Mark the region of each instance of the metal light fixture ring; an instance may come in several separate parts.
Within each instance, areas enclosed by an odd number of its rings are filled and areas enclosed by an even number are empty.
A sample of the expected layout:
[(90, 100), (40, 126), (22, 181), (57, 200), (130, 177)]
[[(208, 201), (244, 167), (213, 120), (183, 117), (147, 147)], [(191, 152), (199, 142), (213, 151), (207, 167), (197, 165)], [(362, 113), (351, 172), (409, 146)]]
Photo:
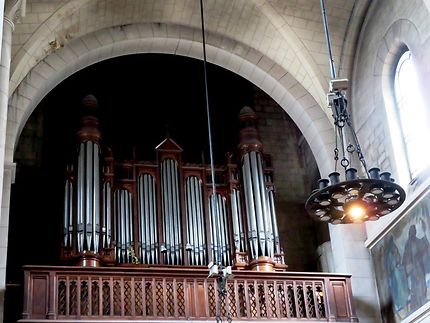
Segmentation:
[[(329, 180), (323, 180), (322, 186), (319, 190), (315, 190), (306, 201), (305, 208), (312, 218), (318, 221), (327, 222), (334, 224), (359, 223), (366, 221), (378, 220), (381, 217), (392, 212), (396, 209), (404, 202), (406, 195), (401, 186), (391, 181), (379, 179), (368, 179), (366, 178), (343, 181), (332, 185), (325, 186)], [(361, 208), (364, 213), (360, 216), (355, 217), (350, 213), (353, 207)]]

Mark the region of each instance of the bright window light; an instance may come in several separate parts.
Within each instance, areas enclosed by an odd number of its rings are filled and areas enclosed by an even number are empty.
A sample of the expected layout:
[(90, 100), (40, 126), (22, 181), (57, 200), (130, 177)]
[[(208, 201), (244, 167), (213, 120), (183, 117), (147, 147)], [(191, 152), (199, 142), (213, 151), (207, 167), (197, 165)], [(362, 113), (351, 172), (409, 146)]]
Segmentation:
[(396, 67), (394, 79), (394, 91), (396, 103), (395, 112), (397, 121), (401, 135), (403, 139), (403, 153), (406, 154), (406, 166), (409, 171), (409, 180), (414, 179), (420, 171), (428, 165), (430, 158), (430, 151), (426, 146), (426, 142), (430, 135), (429, 128), (426, 121), (428, 120), (421, 95), (421, 87), (418, 78), (412, 53), (408, 50), (401, 55)]

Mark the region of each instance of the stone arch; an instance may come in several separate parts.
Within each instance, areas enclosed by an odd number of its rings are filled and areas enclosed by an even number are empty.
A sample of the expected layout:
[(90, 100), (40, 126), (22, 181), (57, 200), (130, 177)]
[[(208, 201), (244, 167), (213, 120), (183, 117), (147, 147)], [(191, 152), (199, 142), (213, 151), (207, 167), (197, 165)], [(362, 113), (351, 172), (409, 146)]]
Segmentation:
[[(67, 77), (83, 68), (99, 61), (113, 57), (135, 53), (165, 53), (186, 56), (201, 59), (202, 44), (191, 37), (187, 39), (176, 37), (180, 32), (191, 36), (197, 31), (181, 26), (154, 24), (135, 24), (124, 26), (107, 28), (70, 41), (67, 45), (54, 51), (36, 65), (25, 77), (13, 93), (10, 99), (8, 118), (8, 134), (6, 148), (6, 159), (12, 162), (15, 146), (21, 131), (31, 113), (44, 96), (53, 88)], [(221, 36), (210, 33), (208, 37), (207, 51), (208, 61), (225, 68), (247, 79), (259, 87), (272, 97), (291, 117), (298, 126), (309, 144), (317, 161), (321, 173), (328, 173), (330, 168), (329, 150), (332, 145), (332, 126), (327, 117), (315, 100), (291, 74), (261, 53), (243, 44)], [(172, 37), (157, 37), (157, 29), (165, 29)], [(147, 37), (141, 37), (145, 32)]]
[[(166, 25), (172, 24), (185, 26), (189, 28), (196, 28), (200, 27), (198, 2), (189, 0), (179, 0), (174, 3), (162, 0), (157, 1), (157, 6), (151, 1), (140, 0), (116, 1), (102, 0), (98, 1), (80, 0), (71, 0), (64, 4), (45, 21), (41, 23), (35, 32), (17, 52), (12, 62), (10, 94), (12, 93), (29, 71), (40, 61), (51, 52), (53, 46), (63, 46), (71, 40), (96, 31), (114, 26), (125, 26), (134, 24), (151, 23)], [(222, 35), (245, 44), (250, 48), (254, 48), (289, 71), (295, 78), (299, 80), (321, 106), (325, 106), (324, 76), (305, 46), (283, 17), (279, 15), (267, 0), (241, 0), (233, 2), (226, 0), (222, 0), (215, 3), (208, 2), (205, 6), (207, 13), (206, 30), (213, 33)], [(195, 39), (200, 38), (200, 32), (196, 32), (191, 36)], [(244, 11), (254, 13), (248, 17), (242, 14)], [(215, 15), (218, 19), (212, 19), (211, 14)], [(249, 19), (255, 16), (259, 19)], [(164, 31), (159, 30), (161, 35)]]

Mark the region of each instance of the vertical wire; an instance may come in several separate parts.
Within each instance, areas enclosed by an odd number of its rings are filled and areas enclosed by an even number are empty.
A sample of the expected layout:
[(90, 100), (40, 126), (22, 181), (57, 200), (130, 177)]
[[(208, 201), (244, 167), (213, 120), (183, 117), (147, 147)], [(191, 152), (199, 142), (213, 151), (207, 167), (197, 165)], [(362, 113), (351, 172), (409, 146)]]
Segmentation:
[(328, 50), (329, 56), (329, 60), (331, 76), (331, 80), (336, 78), (336, 73), (333, 56), (332, 51), (330, 38), (328, 26), (327, 17), (326, 13), (325, 0), (321, 0), (321, 6), (322, 16), (325, 34), (326, 42)]
[[(215, 261), (220, 268), (222, 264), (221, 261), (222, 257), (220, 241), (221, 241), (221, 235), (220, 220), (218, 214), (218, 208), (216, 196), (215, 175), (213, 154), (212, 137), (211, 125), (208, 90), (207, 71), (206, 44), (204, 23), (204, 19), (203, 0), (200, 0), (201, 26), (202, 33), (203, 57), (204, 83), (205, 88), (206, 110), (207, 117), (208, 135), (209, 146), (210, 164), (211, 171), (212, 189), (212, 197), (211, 201), (213, 206), (213, 211), (214, 219), (216, 219), (215, 229), (215, 233), (217, 237), (218, 244), (217, 248), (217, 252), (215, 254)], [(222, 322), (221, 317), (221, 300), (219, 298), (216, 312), (216, 322)], [(228, 316), (227, 318), (228, 322), (231, 322), (229, 315), (228, 301), (221, 286), (219, 286), (219, 293), (221, 293), (220, 297), (224, 297), (225, 302), (227, 305)], [(218, 285), (222, 284), (222, 280), (226, 278), (222, 277), (217, 279)]]
[[(221, 240), (221, 237), (219, 225), (218, 209), (217, 205), (216, 196), (215, 175), (213, 154), (212, 135), (209, 102), (207, 73), (206, 41), (204, 23), (204, 17), (203, 0), (200, 0), (201, 27), (202, 34), (203, 56), (204, 83), (205, 89), (206, 110), (208, 131), (209, 151), (210, 163), (212, 186), (212, 196), (211, 201), (213, 206), (213, 210), (216, 221), (215, 228), (218, 244)], [(219, 265), (221, 265), (221, 247), (222, 246), (218, 245), (215, 262)]]

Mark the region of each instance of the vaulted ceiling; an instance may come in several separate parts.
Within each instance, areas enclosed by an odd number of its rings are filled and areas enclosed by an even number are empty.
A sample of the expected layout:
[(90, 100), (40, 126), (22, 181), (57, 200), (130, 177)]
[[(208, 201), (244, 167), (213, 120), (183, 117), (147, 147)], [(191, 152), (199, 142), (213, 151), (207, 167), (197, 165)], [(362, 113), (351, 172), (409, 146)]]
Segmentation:
[[(13, 35), (11, 82), (10, 93), (12, 100), (9, 116), (11, 132), (15, 134), (8, 145), (11, 152), (27, 117), (46, 93), (62, 80), (80, 69), (101, 60), (120, 55), (141, 52), (167, 53), (202, 58), (199, 0), (37, 0), (27, 0), (26, 14), (16, 26)], [(321, 15), (320, 0), (204, 0), (209, 61), (226, 68), (248, 79), (265, 91), (284, 108), (298, 126), (309, 143), (321, 170), (326, 167), (326, 152), (333, 139), (329, 112), (325, 107), (325, 97), (330, 77), (326, 44)], [(339, 77), (351, 77), (355, 48), (366, 12), (371, 1), (327, 0), (327, 12), (336, 68)]]

